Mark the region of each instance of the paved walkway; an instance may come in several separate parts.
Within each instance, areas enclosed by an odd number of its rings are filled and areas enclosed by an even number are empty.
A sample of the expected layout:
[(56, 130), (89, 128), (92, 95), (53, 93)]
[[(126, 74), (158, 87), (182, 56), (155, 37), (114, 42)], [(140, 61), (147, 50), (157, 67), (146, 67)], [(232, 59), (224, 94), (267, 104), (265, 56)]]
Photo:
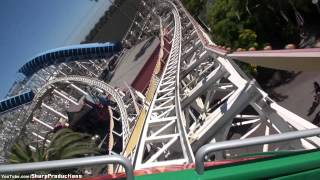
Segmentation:
[(290, 83), (282, 85), (274, 89), (274, 91), (280, 94), (289, 97), (284, 100), (278, 103), (282, 106), (302, 117), (312, 122), (315, 116), (320, 110), (320, 104), (313, 113), (309, 116), (307, 116), (309, 108), (310, 108), (313, 102), (314, 98), (314, 93), (313, 82), (316, 81), (320, 84), (320, 72), (303, 72), (300, 74), (293, 80)]

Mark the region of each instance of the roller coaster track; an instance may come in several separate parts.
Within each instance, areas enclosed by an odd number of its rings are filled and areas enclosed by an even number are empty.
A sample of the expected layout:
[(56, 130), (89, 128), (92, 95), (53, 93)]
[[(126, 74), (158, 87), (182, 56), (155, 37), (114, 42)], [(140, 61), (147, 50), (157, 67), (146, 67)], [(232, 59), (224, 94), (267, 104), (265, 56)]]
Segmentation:
[[(302, 130), (314, 128), (318, 128), (315, 125), (280, 106), (275, 102), (269, 98), (267, 94), (255, 83), (247, 82), (250, 80), (233, 61), (230, 55), (226, 54), (226, 52), (222, 50), (217, 50), (213, 45), (213, 44), (206, 34), (205, 34), (200, 25), (198, 25), (192, 17), (184, 8), (180, 1), (176, 1), (181, 10), (181, 16), (185, 16), (188, 21), (192, 23), (198, 35), (198, 37), (201, 41), (205, 48), (216, 61), (226, 69), (229, 74), (228, 79), (231, 83), (239, 89), (245, 86), (247, 89), (240, 94), (235, 102), (237, 103), (231, 105), (229, 110), (228, 106), (230, 103), (226, 103), (220, 107), (226, 106), (227, 108), (223, 113), (223, 117), (221, 117), (219, 121), (221, 121), (225, 118), (237, 118), (240, 116), (238, 115), (230, 109), (234, 108), (238, 108), (238, 114), (242, 108), (247, 102), (255, 109), (259, 116), (260, 123), (264, 124), (266, 120), (268, 125), (265, 126), (265, 135), (269, 135), (269, 128), (274, 128), (278, 133), (282, 133), (290, 131)], [(314, 148), (319, 146), (319, 138), (315, 137), (316, 138), (309, 138), (306, 140), (311, 141), (311, 144), (303, 140), (301, 142), (304, 148)], [(245, 102), (241, 102), (246, 95), (251, 96)], [(246, 136), (240, 138), (245, 138), (250, 136), (252, 132), (247, 132)], [(268, 145), (265, 145), (263, 151), (268, 150)], [(313, 55), (314, 58), (319, 58), (319, 57)], [(252, 89), (250, 93), (249, 91), (250, 87)], [(310, 54), (307, 56), (311, 55), (307, 50), (306, 52)], [(206, 128), (206, 125), (201, 126)], [(279, 55), (283, 57), (283, 54)], [(243, 115), (242, 117), (246, 119)], [(287, 56), (291, 56), (287, 54)], [(199, 130), (200, 132), (203, 130)], [(214, 113), (210, 114), (213, 115)]]
[[(46, 134), (53, 130), (55, 125), (57, 124), (60, 119), (68, 120), (64, 106), (76, 105), (77, 106), (81, 104), (81, 99), (78, 100), (74, 95), (76, 93), (66, 93), (66, 87), (68, 86), (72, 89), (76, 90), (81, 93), (78, 97), (88, 96), (90, 92), (96, 90), (100, 94), (104, 96), (110, 95), (117, 105), (113, 110), (120, 113), (120, 117), (116, 118), (112, 116), (112, 119), (108, 119), (113, 127), (113, 121), (120, 121), (122, 125), (122, 131), (118, 132), (112, 130), (108, 140), (112, 140), (112, 142), (107, 142), (113, 144), (113, 137), (116, 136), (123, 140), (122, 144), (125, 145), (130, 134), (130, 131), (127, 112), (121, 95), (111, 86), (102, 81), (89, 77), (77, 76), (73, 75), (54, 79), (45, 84), (37, 93), (27, 111), (17, 118), (22, 119), (21, 124), (22, 128), (21, 132), (12, 131), (13, 134), (18, 134), (23, 135), (27, 134), (32, 144), (34, 138), (41, 140), (46, 136)], [(59, 96), (51, 103), (47, 99), (53, 96)], [(11, 136), (15, 139), (9, 139), (10, 135), (7, 140), (14, 142), (17, 136)], [(86, 92), (86, 87), (89, 87), (93, 89)], [(111, 107), (107, 109), (112, 111)], [(110, 130), (114, 128), (110, 126)], [(112, 149), (112, 146), (107, 148)], [(109, 114), (112, 115), (112, 112)]]
[[(318, 127), (279, 105), (268, 96), (255, 81), (250, 79), (234, 62), (233, 58), (256, 57), (268, 57), (264, 55), (229, 53), (216, 47), (215, 43), (211, 41), (209, 37), (183, 6), (179, 0), (162, 0), (160, 1), (142, 1), (145, 9), (140, 13), (147, 13), (138, 17), (144, 25), (147, 18), (156, 16), (160, 19), (161, 37), (161, 47), (170, 46), (170, 51), (163, 69), (157, 67), (157, 72), (163, 72), (159, 75), (154, 73), (147, 92), (145, 105), (140, 111), (140, 115), (135, 119), (133, 129), (128, 122), (128, 117), (125, 106), (119, 93), (105, 83), (96, 79), (92, 74), (88, 77), (71, 76), (73, 74), (66, 74), (61, 78), (56, 76), (44, 85), (42, 84), (26, 114), (26, 122), (33, 120), (50, 129), (52, 126), (34, 116), (43, 102), (47, 100), (48, 94), (60, 92), (60, 96), (75, 104), (79, 103), (79, 98), (71, 98), (58, 89), (69, 89), (66, 85), (62, 86), (60, 84), (67, 84), (84, 96), (87, 93), (80, 84), (93, 88), (97, 92), (101, 91), (112, 95), (118, 106), (117, 112), (121, 115), (123, 143), (123, 155), (130, 159), (136, 170), (161, 166), (190, 164), (195, 162), (195, 154), (201, 147), (211, 143), (219, 143), (237, 139), (247, 143), (251, 141), (247, 138), (263, 139), (264, 142), (274, 142), (274, 139), (258, 138), (254, 136), (268, 136), (273, 134), (284, 139), (291, 139), (290, 143), (285, 143), (272, 145), (265, 143), (252, 142), (260, 146), (255, 149), (248, 149), (248, 152), (264, 152), (282, 150), (295, 150), (320, 148), (320, 138), (316, 136), (308, 137), (319, 132), (309, 130)], [(132, 23), (131, 27), (123, 41), (131, 45), (136, 43), (135, 31), (140, 31), (136, 23)], [(236, 151), (229, 153), (223, 151), (214, 153), (216, 159), (223, 159), (229, 156), (236, 155)], [(236, 128), (246, 130), (234, 136)], [(62, 112), (54, 112), (56, 116), (65, 117)], [(50, 107), (44, 106), (47, 110), (52, 111)], [(203, 159), (202, 155), (196, 160)], [(149, 23), (145, 28), (153, 25)], [(30, 127), (26, 123), (25, 128)], [(156, 3), (156, 7), (152, 6)]]
[[(309, 129), (318, 127), (280, 106), (268, 97), (255, 81), (251, 81), (237, 66), (224, 50), (218, 49), (188, 12), (184, 8), (180, 1), (160, 1), (168, 6), (172, 17), (161, 17), (163, 23), (168, 25), (167, 32), (172, 33), (171, 51), (154, 97), (148, 111), (142, 135), (137, 148), (138, 152), (134, 160), (135, 169), (147, 168), (157, 166), (183, 164), (194, 162), (193, 154), (202, 146), (208, 143), (228, 140), (228, 134), (232, 132), (231, 128), (250, 124), (252, 129), (241, 135), (240, 139), (245, 139), (256, 134), (266, 136), (270, 134)], [(262, 151), (268, 151), (272, 149), (312, 149), (320, 146), (320, 140), (318, 136), (294, 141), (290, 144), (271, 148), (268, 144), (262, 145)], [(216, 159), (225, 157), (224, 153), (216, 153)], [(255, 111), (250, 114), (247, 108), (251, 107)]]
[[(41, 135), (52, 130), (58, 121), (55, 117), (40, 119), (31, 115), (35, 110), (40, 111), (48, 112), (48, 114), (53, 114), (64, 119), (67, 119), (63, 106), (52, 107), (55, 103), (49, 102), (43, 105), (42, 100), (48, 96), (54, 97), (57, 103), (79, 105), (78, 101), (81, 96), (87, 96), (90, 92), (79, 86), (90, 86), (102, 89), (108, 94), (115, 93), (114, 97), (120, 105), (115, 111), (122, 110), (118, 113), (122, 115), (118, 121), (125, 120), (127, 124), (123, 126), (123, 131), (117, 133), (117, 136), (123, 136), (125, 133), (127, 138), (129, 133), (128, 121), (128, 117), (125, 106), (123, 104), (122, 97), (119, 96), (114, 89), (98, 79), (111, 61), (122, 54), (121, 45), (114, 46), (109, 43), (104, 44), (100, 43), (94, 44), (86, 44), (61, 48), (49, 51), (37, 56), (25, 64), (20, 70), (29, 73), (24, 79), (16, 84), (8, 95), (18, 94), (29, 89), (36, 93), (36, 97), (28, 98), (15, 96), (6, 100), (3, 104), (8, 105), (10, 102), (10, 109), (4, 109), (8, 111), (2, 111), (0, 117), (4, 125), (0, 132), (0, 138), (3, 143), (0, 147), (2, 150), (1, 157), (5, 156), (3, 152), (8, 152), (12, 144), (19, 134), (30, 124), (38, 124), (33, 127), (35, 131), (31, 132), (31, 137), (40, 140), (45, 136)], [(57, 83), (69, 80), (75, 82), (69, 84), (75, 93), (68, 93), (62, 88), (50, 85)], [(126, 140), (123, 138), (123, 145)], [(106, 57), (111, 57), (108, 59), (103, 59)], [(74, 97), (76, 93), (79, 97)], [(17, 101), (16, 97), (21, 98)], [(36, 131), (42, 131), (37, 134)], [(62, 60), (63, 56), (67, 57)], [(28, 118), (25, 117), (28, 113)], [(87, 76), (82, 78), (80, 76)]]
[[(148, 166), (153, 165), (155, 166), (164, 165), (160, 159), (166, 160), (166, 164), (170, 163), (174, 164), (189, 163), (194, 161), (193, 153), (187, 139), (185, 129), (183, 128), (183, 124), (180, 105), (179, 84), (179, 69), (181, 50), (181, 24), (179, 15), (177, 9), (173, 8), (171, 12), (174, 17), (175, 27), (171, 50), (159, 84), (149, 109), (141, 139), (141, 142), (138, 147), (136, 168), (142, 168), (147, 165)], [(146, 148), (154, 148), (153, 145), (158, 143), (162, 144), (154, 150), (154, 154), (146, 159), (142, 160)], [(180, 153), (181, 158), (169, 161), (171, 155), (167, 153), (166, 157), (162, 157), (165, 151), (170, 151), (175, 156)], [(170, 2), (168, 2), (171, 6), (175, 6)]]

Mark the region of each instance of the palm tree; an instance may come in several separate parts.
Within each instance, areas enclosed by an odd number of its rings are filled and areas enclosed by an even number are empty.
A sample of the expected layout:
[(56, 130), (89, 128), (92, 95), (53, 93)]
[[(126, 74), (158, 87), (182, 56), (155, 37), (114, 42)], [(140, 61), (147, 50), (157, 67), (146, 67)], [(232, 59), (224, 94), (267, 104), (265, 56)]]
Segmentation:
[(37, 147), (35, 152), (30, 147), (21, 140), (14, 144), (10, 153), (9, 158), (9, 163), (18, 163), (35, 162), (53, 160), (66, 159), (78, 157), (82, 157), (87, 155), (91, 155), (100, 154), (99, 149), (92, 139), (91, 141), (91, 136), (87, 134), (72, 131), (72, 129), (64, 128), (59, 130), (50, 137), (50, 143), (46, 148), (45, 143), (47, 139), (43, 140), (43, 144), (41, 147)]

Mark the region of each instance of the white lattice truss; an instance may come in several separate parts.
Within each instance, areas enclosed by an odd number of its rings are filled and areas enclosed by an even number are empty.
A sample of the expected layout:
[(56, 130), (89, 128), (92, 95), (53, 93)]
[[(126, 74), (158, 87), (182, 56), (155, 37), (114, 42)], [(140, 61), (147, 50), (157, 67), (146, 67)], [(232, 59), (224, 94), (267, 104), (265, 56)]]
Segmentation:
[[(193, 153), (206, 143), (228, 140), (228, 135), (232, 127), (240, 127), (246, 125), (251, 125), (250, 129), (241, 135), (240, 139), (258, 135), (266, 136), (270, 134), (315, 128), (315, 125), (280, 106), (270, 98), (255, 82), (247, 77), (230, 58), (221, 54), (210, 47), (213, 43), (185, 9), (179, 0), (159, 1), (159, 12), (166, 15), (161, 17), (161, 22), (165, 27), (167, 37), (172, 37), (170, 54), (168, 58), (156, 92), (148, 111), (142, 134), (133, 161), (136, 169), (169, 165), (190, 163), (194, 161)], [(263, 151), (286, 149), (313, 149), (320, 145), (320, 137), (311, 137), (272, 147), (266, 144), (261, 147)], [(222, 158), (224, 154), (216, 154), (216, 158)], [(165, 9), (170, 13), (162, 13)], [(250, 106), (251, 110), (247, 111)]]
[[(205, 144), (228, 140), (233, 128), (251, 127), (236, 138), (243, 139), (254, 136), (266, 136), (271, 134), (316, 128), (313, 124), (280, 106), (265, 93), (254, 80), (250, 80), (233, 61), (231, 58), (213, 48), (214, 44), (202, 29), (184, 8), (179, 0), (171, 0), (153, 1), (142, 1), (142, 9), (137, 14), (123, 42), (133, 45), (142, 40), (142, 31), (156, 28), (154, 19), (160, 19), (161, 30), (164, 34), (164, 39), (171, 47), (165, 66), (159, 79), (154, 97), (151, 101), (139, 141), (131, 154), (130, 158), (136, 169), (179, 164), (185, 164), (194, 162), (194, 153)], [(122, 122), (122, 132), (112, 132), (112, 136), (120, 136), (125, 147), (135, 122), (131, 120), (136, 117), (128, 117), (128, 103), (123, 101), (124, 97), (114, 89), (103, 82), (97, 80), (112, 58), (99, 60), (78, 61), (50, 66), (39, 71), (30, 78), (19, 90), (26, 88), (33, 89), (37, 94), (32, 104), (18, 108), (9, 115), (16, 118), (7, 128), (1, 131), (0, 140), (4, 142), (0, 149), (4, 153), (4, 147), (8, 147), (23, 127), (28, 136), (35, 142), (43, 140), (46, 133), (54, 129), (54, 125), (61, 119), (67, 119), (65, 106), (69, 104), (78, 105), (81, 97), (86, 96), (90, 93), (110, 94), (118, 105), (113, 110), (118, 117), (114, 116), (113, 120)], [(311, 137), (293, 141), (289, 143), (274, 145), (264, 144), (260, 148), (262, 152), (285, 149), (312, 149), (320, 146), (320, 137)], [(226, 153), (215, 153), (217, 159), (225, 157)], [(136, 113), (138, 108), (135, 105)], [(148, 19), (153, 16), (153, 20)]]

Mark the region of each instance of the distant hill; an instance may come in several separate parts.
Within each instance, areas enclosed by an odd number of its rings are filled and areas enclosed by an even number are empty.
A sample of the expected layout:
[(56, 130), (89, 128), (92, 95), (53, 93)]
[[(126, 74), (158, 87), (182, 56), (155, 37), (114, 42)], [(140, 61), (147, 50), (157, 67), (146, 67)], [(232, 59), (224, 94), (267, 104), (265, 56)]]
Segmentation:
[(118, 41), (122, 39), (126, 33), (129, 28), (134, 17), (138, 9), (140, 0), (115, 0), (114, 2), (105, 13), (99, 20), (94, 27), (86, 37), (81, 43), (103, 42), (110, 41)]

